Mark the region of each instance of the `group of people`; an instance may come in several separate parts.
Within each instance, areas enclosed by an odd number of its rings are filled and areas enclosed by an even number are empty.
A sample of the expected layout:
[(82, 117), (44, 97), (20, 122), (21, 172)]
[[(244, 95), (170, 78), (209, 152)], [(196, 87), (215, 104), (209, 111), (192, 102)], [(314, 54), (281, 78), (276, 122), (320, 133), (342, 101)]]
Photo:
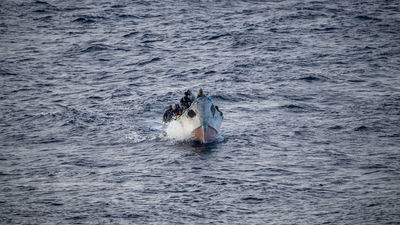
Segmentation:
[[(193, 95), (190, 90), (188, 90), (184, 92), (184, 96), (182, 97), (180, 101), (180, 106), (179, 104), (171, 105), (168, 108), (165, 112), (163, 116), (163, 120), (165, 123), (168, 122), (174, 118), (179, 118), (185, 110), (189, 108), (194, 101), (195, 99)], [(204, 90), (200, 89), (198, 94), (197, 97), (198, 98), (204, 96), (203, 91)]]

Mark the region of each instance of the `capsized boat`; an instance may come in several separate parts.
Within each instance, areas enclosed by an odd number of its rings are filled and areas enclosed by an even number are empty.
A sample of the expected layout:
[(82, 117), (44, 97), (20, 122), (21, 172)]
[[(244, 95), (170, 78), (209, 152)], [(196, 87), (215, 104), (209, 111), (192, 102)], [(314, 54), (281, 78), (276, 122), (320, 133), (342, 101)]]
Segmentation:
[(186, 132), (191, 134), (192, 139), (201, 143), (205, 143), (209, 142), (215, 138), (219, 134), (220, 128), (223, 118), (222, 114), (215, 106), (210, 98), (204, 96), (196, 99), (187, 110), (185, 110), (181, 116), (177, 120), (185, 131)]

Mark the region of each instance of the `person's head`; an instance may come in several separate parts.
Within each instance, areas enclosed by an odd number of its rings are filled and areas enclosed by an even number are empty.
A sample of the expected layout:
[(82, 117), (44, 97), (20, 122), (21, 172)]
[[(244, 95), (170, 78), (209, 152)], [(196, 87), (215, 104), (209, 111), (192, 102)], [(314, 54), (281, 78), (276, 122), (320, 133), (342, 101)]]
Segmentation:
[(186, 95), (184, 96), (189, 96), (190, 95), (187, 90), (184, 94)]
[(203, 90), (201, 88), (199, 91), (199, 94), (203, 94)]
[(172, 109), (172, 105), (169, 105), (169, 109)]
[(174, 111), (176, 109), (176, 105), (173, 105), (171, 106)]
[(190, 89), (187, 90), (188, 95), (192, 94), (191, 93)]

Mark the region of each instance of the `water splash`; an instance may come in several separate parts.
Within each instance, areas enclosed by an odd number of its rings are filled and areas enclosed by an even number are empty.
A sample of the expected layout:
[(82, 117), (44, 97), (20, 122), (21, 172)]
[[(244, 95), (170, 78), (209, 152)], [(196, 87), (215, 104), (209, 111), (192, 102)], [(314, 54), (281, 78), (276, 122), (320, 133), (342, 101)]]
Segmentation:
[(170, 139), (172, 139), (176, 141), (183, 141), (188, 140), (191, 138), (191, 134), (184, 129), (180, 123), (176, 121), (173, 121), (169, 123), (166, 130), (167, 136)]
[(126, 136), (127, 139), (134, 143), (138, 143), (142, 142), (146, 140), (146, 137), (136, 132), (133, 132), (127, 135)]

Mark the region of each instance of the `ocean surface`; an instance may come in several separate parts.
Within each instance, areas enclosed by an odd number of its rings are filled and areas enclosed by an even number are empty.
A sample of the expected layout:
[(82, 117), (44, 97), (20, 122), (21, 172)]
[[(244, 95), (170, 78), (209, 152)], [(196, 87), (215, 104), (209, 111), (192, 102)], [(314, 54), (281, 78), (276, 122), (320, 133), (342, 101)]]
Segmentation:
[[(321, 0), (311, 1), (291, 0), (275, 1), (237, 0), (117, 1), (1, 0), (0, 8), (0, 224), (400, 224), (400, 3), (395, 0), (337, 1)], [(195, 93), (201, 88), (225, 114), (220, 133), (224, 140), (204, 146), (170, 138), (162, 121), (162, 114), (168, 105), (177, 103), (188, 88)]]

